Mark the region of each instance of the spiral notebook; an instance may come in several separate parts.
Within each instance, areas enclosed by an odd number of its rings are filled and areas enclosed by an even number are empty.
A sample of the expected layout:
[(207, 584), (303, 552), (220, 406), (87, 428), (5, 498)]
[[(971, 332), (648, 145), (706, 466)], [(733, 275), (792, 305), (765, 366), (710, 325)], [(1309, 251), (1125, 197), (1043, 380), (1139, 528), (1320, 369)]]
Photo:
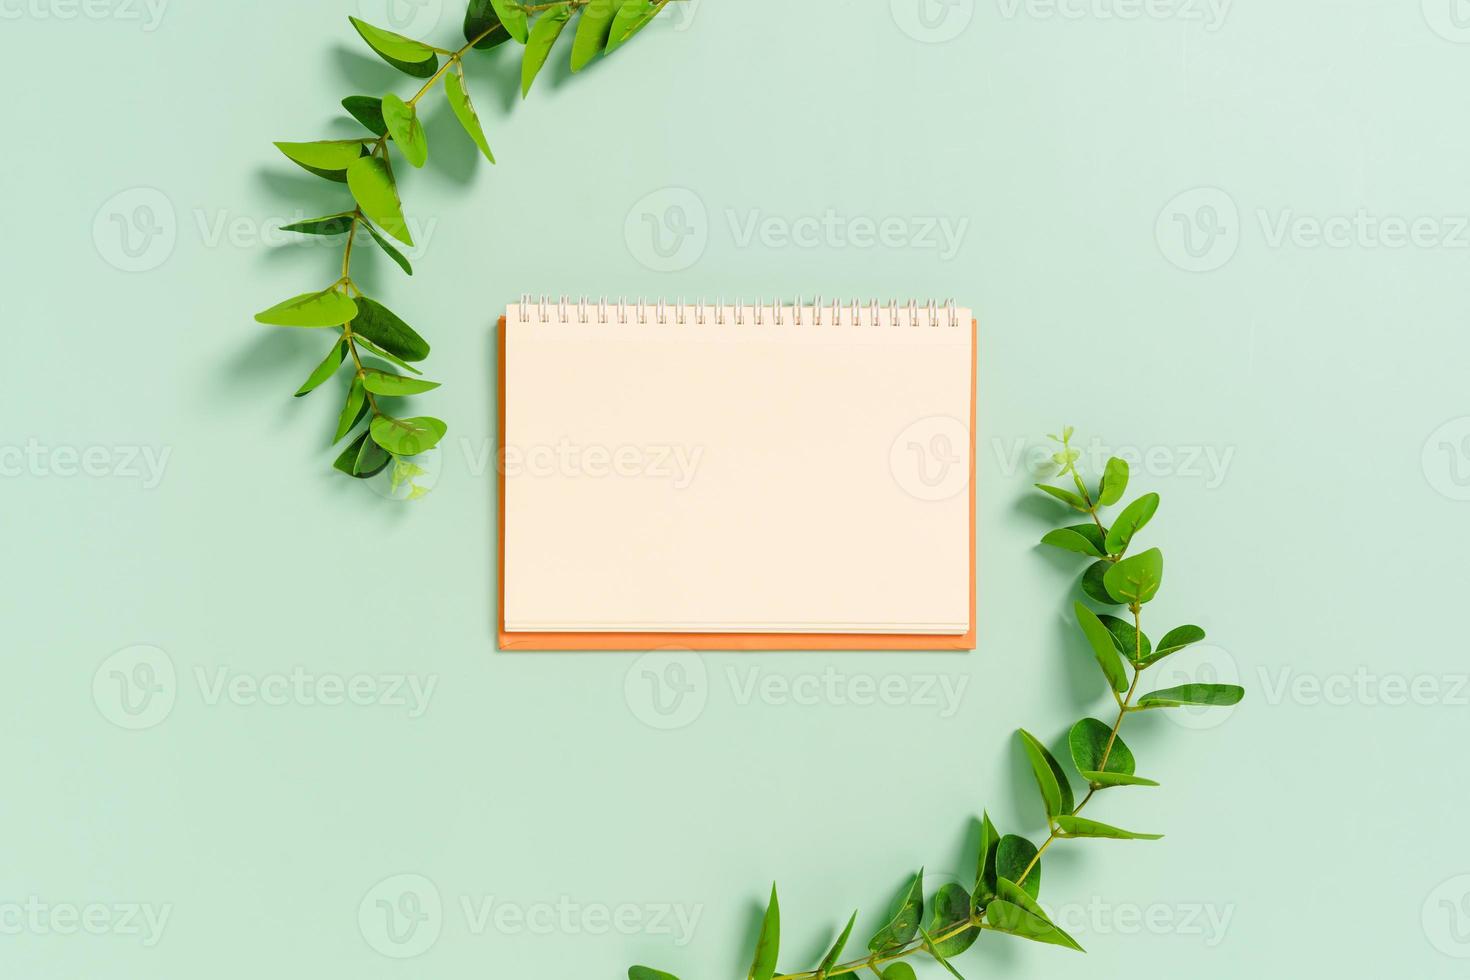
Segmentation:
[(976, 327), (969, 311), (951, 303), (690, 305), (526, 299), (510, 306), (500, 324), (500, 582), (499, 641), (505, 650), (630, 649), (972, 649), (974, 645), (974, 451)]

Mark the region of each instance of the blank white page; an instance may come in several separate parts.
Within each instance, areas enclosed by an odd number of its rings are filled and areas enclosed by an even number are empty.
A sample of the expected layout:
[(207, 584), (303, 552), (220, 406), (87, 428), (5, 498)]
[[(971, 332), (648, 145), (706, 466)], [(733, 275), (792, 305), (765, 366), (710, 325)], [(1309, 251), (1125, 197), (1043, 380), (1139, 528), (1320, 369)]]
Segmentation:
[(970, 627), (972, 330), (970, 311), (921, 308), (818, 309), (761, 307), (608, 307), (533, 303), (513, 305), (506, 314), (504, 622), (508, 631), (822, 632), (964, 634)]

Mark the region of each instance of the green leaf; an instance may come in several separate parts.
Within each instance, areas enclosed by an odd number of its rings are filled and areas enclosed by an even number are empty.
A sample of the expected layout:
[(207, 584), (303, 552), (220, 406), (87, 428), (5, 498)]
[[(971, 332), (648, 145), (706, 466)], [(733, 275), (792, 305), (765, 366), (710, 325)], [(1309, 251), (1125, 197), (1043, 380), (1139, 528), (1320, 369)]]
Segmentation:
[(355, 95), (344, 98), (341, 103), (344, 109), (366, 128), (379, 137), (383, 136), (388, 132), (382, 111), (382, 99), (363, 95)]
[(650, 23), (665, 6), (668, 0), (623, 0), (613, 21), (605, 51), (609, 55), (629, 40)]
[(1099, 484), (1098, 497), (1099, 505), (1110, 506), (1117, 503), (1125, 492), (1129, 479), (1129, 464), (1124, 460), (1114, 457), (1109, 459)]
[(353, 334), (354, 342), (372, 354), (382, 358), (414, 375), (422, 375), (422, 371), (383, 349), (360, 334)]
[(1115, 642), (1118, 652), (1130, 662), (1139, 663), (1151, 653), (1151, 644), (1147, 635), (1142, 633), (1132, 624), (1118, 617), (1107, 614), (1100, 614), (1099, 619), (1104, 625)]
[(1088, 507), (1081, 497), (1074, 493), (1058, 487), (1037, 483), (1036, 488), (1067, 504), (1080, 512), (1088, 512)]
[(410, 246), (414, 244), (404, 218), (399, 197), (391, 170), (387, 162), (376, 156), (366, 156), (355, 161), (347, 170), (347, 181), (354, 198), (364, 213), (398, 241)]
[(966, 980), (950, 962), (944, 947), (958, 940), (965, 940), (964, 948), (958, 951), (962, 952), (970, 947), (979, 934), (978, 930), (969, 929), (943, 942), (937, 942), (932, 934), (921, 926), (919, 930), (925, 949), (946, 971), (959, 980)]
[(748, 980), (771, 980), (775, 973), (780, 939), (780, 916), (776, 888), (773, 884), (769, 901), (748, 975)]
[(1131, 832), (1109, 825), (1088, 819), (1072, 816), (1058, 818), (1058, 826), (1061, 832), (1059, 836), (1071, 838), (1099, 838), (1129, 840), (1153, 840), (1162, 839), (1163, 835)]
[(409, 276), (413, 276), (413, 269), (408, 259), (393, 245), (382, 236), (370, 222), (363, 220), (362, 225), (366, 228), (372, 238), (385, 253)]
[[(1013, 882), (1020, 882), (1020, 886), (1033, 898), (1039, 896), (1042, 866), (1037, 857), (1038, 849), (1030, 840), (1016, 835), (1006, 835), (1001, 840), (997, 849), (996, 865), (997, 875), (997, 894), (999, 894), (999, 880), (1003, 879)], [(1026, 880), (1020, 881), (1024, 874)]]
[(371, 423), (371, 434), (374, 441), (394, 455), (407, 457), (417, 455), (432, 449), (445, 435), (448, 427), (440, 419), (429, 417), (418, 417), (407, 419), (397, 419), (379, 414)]
[(933, 938), (969, 921), (972, 899), (970, 894), (961, 884), (950, 882), (941, 886), (934, 896), (930, 923), (927, 931), (921, 930), (939, 960), (965, 953), (978, 938), (979, 930), (967, 929), (948, 938), (936, 942)]
[(353, 223), (353, 216), (349, 213), (310, 219), (283, 226), (280, 230), (300, 234), (331, 237), (344, 234), (351, 230)]
[(522, 64), (522, 87), (523, 99), (528, 93), (533, 83), (546, 61), (550, 51), (570, 18), (570, 8), (558, 7), (547, 11), (540, 16), (531, 28)]
[(1097, 602), (1116, 606), (1120, 601), (1107, 592), (1105, 584), (1105, 575), (1112, 563), (1106, 560), (1099, 560), (1088, 567), (1081, 580), (1081, 586), (1084, 593)]
[(333, 467), (349, 476), (353, 476), (357, 460), (363, 446), (367, 439), (367, 433), (363, 432), (337, 457), (333, 464)]
[(1163, 560), (1161, 551), (1155, 548), (1115, 563), (1105, 574), (1104, 583), (1107, 591), (1130, 605), (1147, 603), (1156, 595), (1161, 584), (1163, 571)]
[(1083, 952), (1082, 947), (1066, 933), (1043, 918), (1036, 916), (1013, 904), (998, 899), (990, 905), (987, 911), (988, 922), (993, 930), (1037, 942), (1061, 946)]
[[(464, 25), (464, 34), (467, 42), (472, 42), (476, 50), (488, 50), (511, 39), (511, 34), (505, 29), (501, 19), (490, 0), (471, 0), (467, 10)], [(524, 25), (524, 14), (521, 14), (521, 24)]]
[(1124, 666), (1113, 635), (1099, 617), (1089, 608), (1080, 602), (1074, 602), (1074, 611), (1080, 626), (1106, 679), (1114, 690), (1120, 694), (1128, 691), (1128, 682)]
[(351, 298), (333, 289), (302, 294), (282, 302), (255, 315), (257, 322), (270, 325), (311, 328), (324, 328), (338, 326), (351, 320), (358, 313), (358, 308)]
[(992, 927), (999, 931), (1034, 941), (1067, 947), (1080, 952), (1083, 948), (1066, 933), (1052, 923), (1031, 895), (1009, 880), (1001, 879), (1000, 886), (1001, 897), (987, 909), (987, 918)]
[(368, 432), (363, 432), (340, 454), (333, 464), (336, 469), (356, 478), (367, 479), (377, 475), (392, 461), (390, 456), (368, 438)]
[(917, 980), (916, 975), (911, 965), (902, 961), (897, 961), (886, 965), (881, 974), (882, 980)]
[(383, 97), (382, 104), (383, 118), (390, 134), (407, 161), (416, 168), (422, 168), (427, 161), (428, 149), (426, 136), (415, 107), (408, 105), (397, 94), (389, 93)]
[(333, 141), (299, 142), (278, 142), (274, 144), (286, 157), (313, 174), (339, 182), (346, 181), (346, 172), (354, 161), (362, 157), (363, 147), (361, 140), (337, 140)]
[(1080, 773), (1090, 784), (1094, 784), (1100, 787), (1121, 786), (1127, 785), (1156, 787), (1161, 784), (1153, 780), (1138, 776), (1109, 772), (1085, 771)]
[(379, 474), (392, 461), (392, 457), (371, 439), (367, 439), (362, 446), (355, 464), (353, 475), (362, 479), (370, 478)]
[(1141, 666), (1149, 666), (1186, 647), (1205, 638), (1206, 634), (1200, 627), (1192, 625), (1184, 625), (1169, 631), (1159, 642), (1158, 646), (1141, 661)]
[(1059, 815), (1072, 813), (1074, 805), (1071, 786), (1063, 770), (1047, 748), (1026, 730), (1022, 729), (1018, 732), (1036, 778), (1048, 817), (1053, 818)]
[(892, 906), (889, 920), (869, 942), (868, 947), (871, 952), (879, 953), (899, 947), (911, 941), (916, 934), (923, 914), (922, 869), (911, 878)]
[(606, 46), (614, 17), (620, 6), (622, 0), (593, 0), (582, 10), (574, 40), (571, 61), (571, 71), (577, 72), (597, 56)]
[(339, 418), (339, 424), (332, 443), (340, 441), (358, 422), (367, 408), (365, 391), (360, 378), (354, 377), (343, 408)]
[(346, 346), (339, 337), (321, 363), (317, 366), (295, 394), (295, 397), (301, 397), (313, 391), (331, 377), (337, 370), (346, 357)]
[[(1121, 738), (1114, 735), (1111, 727), (1097, 719), (1085, 718), (1076, 723), (1069, 733), (1069, 747), (1072, 758), (1079, 772), (1109, 772), (1124, 775), (1132, 775), (1135, 770), (1135, 758)], [(1107, 755), (1106, 766), (1102, 762), (1105, 751)]]
[(1091, 557), (1102, 558), (1105, 554), (1102, 548), (1103, 536), (1099, 528), (1092, 524), (1086, 524), (1051, 530), (1041, 539), (1041, 543)]
[(674, 975), (669, 973), (644, 966), (633, 966), (628, 971), (628, 980), (680, 980)]
[(844, 929), (822, 960), (816, 972), (816, 980), (825, 980), (829, 971), (838, 961), (854, 927), (857, 913), (855, 911)]
[(976, 911), (983, 909), (985, 902), (994, 897), (997, 878), (997, 854), (1000, 837), (996, 828), (985, 811), (982, 817), (980, 838), (977, 862), (977, 872), (972, 904)]
[(521, 44), (526, 44), (528, 40), (527, 14), (515, 0), (491, 0), (491, 5), (495, 14), (508, 31), (511, 37)]
[(429, 343), (398, 316), (377, 301), (367, 297), (361, 297), (357, 304), (357, 315), (351, 322), (351, 332), (366, 338), (389, 353), (405, 361), (414, 362), (423, 361), (430, 353)]
[(1130, 503), (1119, 515), (1110, 528), (1106, 540), (1106, 547), (1109, 554), (1118, 555), (1126, 551), (1134, 535), (1152, 519), (1159, 505), (1159, 497), (1157, 493), (1149, 493)]
[(1231, 706), (1240, 702), (1244, 695), (1244, 689), (1238, 685), (1218, 684), (1188, 684), (1149, 693), (1141, 697), (1137, 704), (1138, 709), (1160, 708), (1190, 706)]
[(350, 21), (370, 47), (389, 64), (409, 75), (422, 78), (432, 77), (438, 68), (438, 56), (434, 49), (426, 44), (380, 28), (354, 17), (349, 17)]
[(439, 383), (417, 379), (408, 378), (374, 369), (365, 369), (363, 375), (364, 387), (373, 394), (387, 396), (406, 396), (426, 392), (439, 387)]
[(463, 76), (458, 72), (450, 72), (445, 75), (444, 83), (447, 99), (451, 109), (463, 128), (490, 163), (495, 161), (476, 111), (466, 90)]

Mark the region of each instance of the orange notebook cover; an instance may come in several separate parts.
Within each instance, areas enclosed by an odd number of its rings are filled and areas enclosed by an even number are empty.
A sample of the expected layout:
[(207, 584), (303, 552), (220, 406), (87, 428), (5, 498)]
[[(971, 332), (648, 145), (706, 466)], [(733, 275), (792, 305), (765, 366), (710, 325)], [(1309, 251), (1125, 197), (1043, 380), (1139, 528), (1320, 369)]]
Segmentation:
[[(805, 307), (684, 307), (646, 306), (611, 308), (603, 304), (546, 302), (511, 307), (510, 320), (502, 316), (497, 329), (498, 417), (496, 454), (498, 499), (498, 644), (503, 651), (644, 650), (672, 647), (699, 650), (972, 650), (975, 646), (975, 486), (976, 362), (977, 322), (953, 307)], [(542, 371), (559, 370), (562, 358), (568, 358), (568, 372), (575, 374), (570, 354), (593, 329), (617, 331), (621, 325), (623, 337), (639, 329), (656, 337), (674, 337), (668, 331), (684, 327), (715, 339), (720, 344), (738, 343), (743, 338), (774, 336), (772, 331), (783, 331), (788, 337), (800, 330), (800, 342), (840, 358), (844, 344), (854, 344), (853, 350), (893, 337), (904, 346), (936, 334), (905, 332), (962, 329), (968, 336), (968, 415), (962, 435), (964, 487), (951, 495), (966, 504), (963, 522), (964, 592), (962, 601), (950, 590), (949, 607), (954, 614), (938, 619), (956, 620), (963, 605), (963, 621), (954, 627), (907, 632), (895, 627), (867, 633), (859, 626), (829, 632), (814, 628), (784, 631), (779, 626), (731, 629), (712, 628), (701, 623), (698, 629), (618, 627), (589, 629), (507, 628), (507, 471), (512, 468), (507, 449), (509, 380), (518, 367), (510, 361), (508, 335), (511, 330), (534, 331), (538, 341), (549, 335), (547, 351), (522, 346), (523, 361), (543, 360)], [(518, 538), (523, 567), (526, 553), (538, 550), (541, 537), (535, 534)], [(583, 477), (573, 486), (602, 495), (606, 486)], [(554, 545), (566, 550), (582, 539), (573, 531)], [(702, 556), (707, 566), (721, 564), (719, 556)], [(617, 556), (607, 559), (607, 568), (617, 569)], [(537, 502), (543, 511), (557, 504)], [(726, 347), (721, 356), (727, 356), (737, 348)], [(606, 347), (594, 356), (607, 357)], [(524, 402), (526, 388), (518, 389)], [(522, 447), (510, 447), (518, 455)]]

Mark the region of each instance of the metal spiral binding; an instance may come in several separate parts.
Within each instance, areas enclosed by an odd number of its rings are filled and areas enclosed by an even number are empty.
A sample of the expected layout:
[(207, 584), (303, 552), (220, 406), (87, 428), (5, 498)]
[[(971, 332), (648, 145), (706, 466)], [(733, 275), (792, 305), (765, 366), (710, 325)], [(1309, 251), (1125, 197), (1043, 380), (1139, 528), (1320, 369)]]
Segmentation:
[(851, 324), (860, 327), (882, 326), (917, 327), (926, 322), (929, 327), (960, 327), (958, 308), (952, 298), (944, 301), (911, 299), (902, 306), (895, 297), (882, 304), (875, 298), (865, 303), (854, 297), (845, 304), (834, 298), (828, 306), (819, 294), (808, 304), (798, 296), (789, 305), (778, 299), (746, 305), (738, 298), (732, 306), (722, 300), (711, 304), (702, 299), (687, 305), (681, 297), (674, 305), (661, 298), (650, 304), (643, 296), (632, 302), (623, 297), (611, 303), (605, 295), (593, 300), (585, 296), (574, 301), (565, 293), (555, 300), (543, 293), (538, 299), (523, 293), (517, 306), (521, 322), (551, 323), (553, 310), (559, 323), (571, 322), (574, 305), (576, 323), (651, 324), (685, 326), (727, 325), (746, 327), (791, 326), (821, 327), (843, 324), (845, 312)]

